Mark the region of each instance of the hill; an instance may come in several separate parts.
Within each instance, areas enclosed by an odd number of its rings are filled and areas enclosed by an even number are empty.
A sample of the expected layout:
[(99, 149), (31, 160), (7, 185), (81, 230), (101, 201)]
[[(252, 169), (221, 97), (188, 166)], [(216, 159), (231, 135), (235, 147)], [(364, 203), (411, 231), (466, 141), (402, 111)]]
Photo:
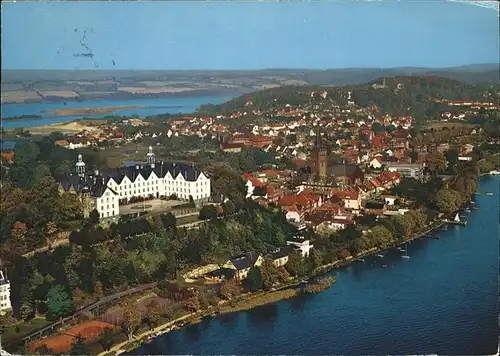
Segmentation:
[(275, 87), (295, 85), (304, 86), (342, 86), (366, 83), (381, 77), (390, 77), (414, 75), (423, 76), (435, 76), (453, 79), (472, 84), (499, 83), (499, 64), (482, 64), (462, 67), (436, 69), (430, 68), (393, 68), (389, 69), (371, 68), (355, 68), (322, 70), (300, 69), (276, 69), (227, 71), (219, 70), (176, 71), (154, 70), (149, 71), (119, 70), (70, 71), (58, 70), (2, 70), (2, 103), (60, 101), (98, 99), (131, 99), (145, 97), (155, 98), (173, 96), (238, 95)]
[[(348, 92), (351, 92), (351, 97), (358, 106), (365, 107), (371, 105), (376, 105), (384, 112), (394, 115), (434, 116), (444, 105), (438, 102), (442, 100), (476, 100), (498, 102), (500, 86), (484, 84), (478, 85), (468, 84), (451, 79), (433, 76), (397, 76), (388, 78), (381, 78), (364, 84), (339, 87), (309, 86), (289, 86), (270, 89), (243, 95), (221, 105), (206, 105), (201, 107), (199, 111), (227, 113), (237, 111), (246, 111), (250, 109), (269, 110), (282, 108), (287, 104), (295, 106), (308, 107), (320, 105), (325, 108), (347, 104), (348, 98)], [(327, 93), (326, 97), (310, 94), (318, 91)]]

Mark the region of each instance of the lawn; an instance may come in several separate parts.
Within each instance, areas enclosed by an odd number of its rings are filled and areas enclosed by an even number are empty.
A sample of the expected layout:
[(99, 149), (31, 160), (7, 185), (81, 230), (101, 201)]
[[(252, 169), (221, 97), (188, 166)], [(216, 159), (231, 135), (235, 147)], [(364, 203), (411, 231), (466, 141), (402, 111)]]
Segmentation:
[(5, 328), (2, 337), (2, 341), (7, 344), (8, 343), (19, 340), (26, 335), (36, 330), (45, 327), (51, 323), (40, 317), (39, 318), (35, 318), (27, 322), (22, 323), (15, 325), (9, 326)]
[(176, 223), (177, 221), (177, 226), (179, 226), (183, 225), (200, 221), (198, 215), (189, 215), (191, 216), (186, 216), (178, 218), (177, 217)]
[(430, 128), (437, 129), (441, 129), (445, 128), (445, 127), (450, 129), (454, 126), (456, 129), (469, 128), (473, 128), (478, 126), (480, 125), (463, 122), (446, 122), (440, 121), (442, 122), (436, 122), (430, 123), (424, 126), (425, 129), (432, 129)]

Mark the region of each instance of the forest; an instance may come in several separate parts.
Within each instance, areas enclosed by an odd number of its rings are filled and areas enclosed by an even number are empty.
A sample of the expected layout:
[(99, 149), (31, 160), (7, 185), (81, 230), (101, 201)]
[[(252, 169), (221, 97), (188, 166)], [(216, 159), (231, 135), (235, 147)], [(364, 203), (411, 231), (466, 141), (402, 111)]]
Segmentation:
[[(265, 90), (240, 96), (226, 103), (218, 105), (207, 105), (200, 107), (200, 112), (220, 112), (229, 113), (237, 111), (246, 111), (254, 109), (269, 110), (282, 108), (287, 104), (301, 107), (305, 107), (317, 104), (323, 104), (328, 107), (335, 103), (339, 105), (347, 105), (347, 93), (352, 91), (352, 99), (361, 107), (376, 105), (381, 112), (398, 116), (411, 115), (418, 118), (435, 118), (448, 106), (433, 100), (473, 100), (497, 102), (499, 98), (500, 84), (467, 84), (450, 79), (438, 77), (425, 77), (408, 76), (386, 78), (386, 88), (374, 88), (373, 85), (382, 85), (383, 77), (366, 84), (338, 87), (323, 87), (287, 86)], [(326, 91), (329, 95), (324, 99), (317, 95), (311, 97), (310, 91)], [(253, 104), (247, 107), (247, 102), (251, 102)]]

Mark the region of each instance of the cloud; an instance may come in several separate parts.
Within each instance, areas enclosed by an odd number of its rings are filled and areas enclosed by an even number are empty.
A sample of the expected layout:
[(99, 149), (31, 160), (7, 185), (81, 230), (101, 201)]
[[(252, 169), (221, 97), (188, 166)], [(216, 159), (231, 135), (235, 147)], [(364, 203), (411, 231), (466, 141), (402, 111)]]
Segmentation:
[(497, 1), (480, 1), (462, 0), (448, 0), (446, 1), (453, 2), (459, 2), (481, 7), (485, 8), (494, 9), (492, 10), (500, 11), (500, 3)]

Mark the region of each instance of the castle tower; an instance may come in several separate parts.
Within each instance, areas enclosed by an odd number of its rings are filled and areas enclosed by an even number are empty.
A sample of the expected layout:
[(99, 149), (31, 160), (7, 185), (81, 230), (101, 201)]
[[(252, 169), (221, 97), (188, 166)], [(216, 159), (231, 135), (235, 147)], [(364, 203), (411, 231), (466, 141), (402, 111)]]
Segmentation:
[(153, 169), (155, 165), (155, 153), (154, 155), (152, 146), (149, 146), (149, 150), (147, 154), (147, 162)]
[(83, 178), (85, 175), (85, 164), (83, 161), (82, 156), (80, 153), (78, 156), (78, 160), (76, 164), (76, 171), (77, 175)]
[(314, 148), (312, 152), (313, 167), (313, 171), (317, 178), (326, 178), (327, 162), (327, 154), (326, 150), (322, 146), (320, 128), (318, 124), (316, 134), (316, 143)]

